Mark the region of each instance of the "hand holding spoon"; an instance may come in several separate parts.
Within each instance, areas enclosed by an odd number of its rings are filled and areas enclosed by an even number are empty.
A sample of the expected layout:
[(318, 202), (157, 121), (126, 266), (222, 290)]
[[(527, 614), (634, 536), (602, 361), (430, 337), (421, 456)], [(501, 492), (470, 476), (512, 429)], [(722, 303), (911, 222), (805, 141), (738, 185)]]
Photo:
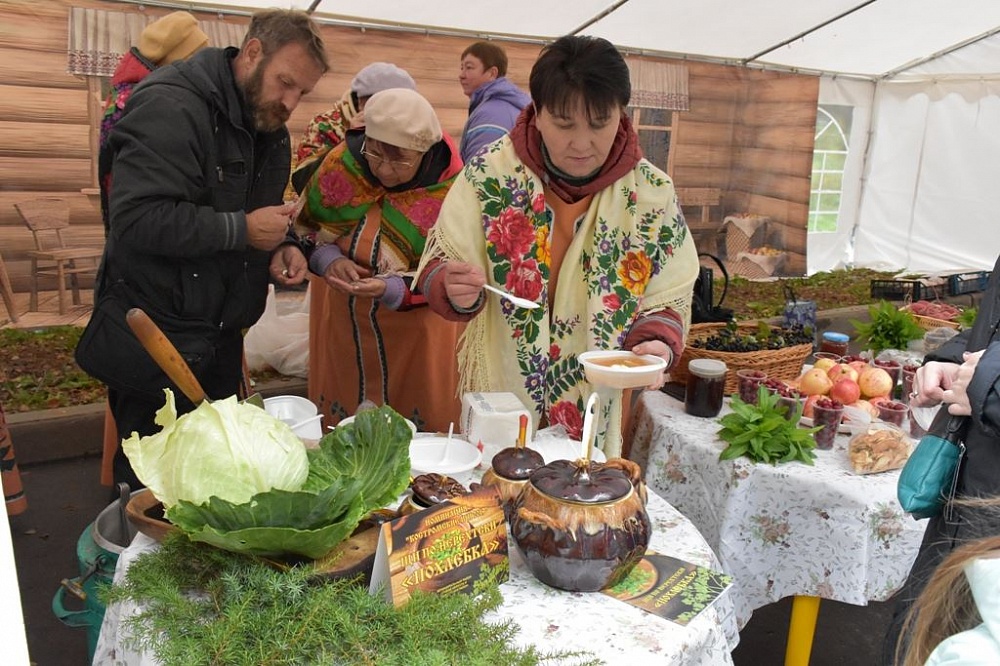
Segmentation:
[(540, 304), (514, 295), (500, 289), (489, 284), (484, 284), (483, 288), (496, 294), (508, 300), (513, 304), (518, 307), (529, 309), (534, 309), (540, 307)]

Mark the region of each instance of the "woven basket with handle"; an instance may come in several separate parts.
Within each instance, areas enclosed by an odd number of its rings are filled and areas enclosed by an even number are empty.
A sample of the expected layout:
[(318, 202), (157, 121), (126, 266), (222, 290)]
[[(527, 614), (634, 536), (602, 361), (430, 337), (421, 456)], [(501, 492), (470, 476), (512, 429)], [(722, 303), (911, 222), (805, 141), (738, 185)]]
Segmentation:
[[(750, 369), (762, 371), (769, 377), (787, 381), (793, 380), (801, 374), (802, 366), (813, 350), (813, 344), (805, 343), (779, 349), (745, 352), (724, 352), (692, 347), (690, 343), (696, 340), (703, 340), (716, 334), (725, 327), (725, 323), (692, 324), (689, 332), (688, 341), (680, 360), (677, 365), (671, 372), (671, 380), (683, 383), (687, 382), (687, 366), (691, 359), (715, 359), (725, 362), (727, 366), (725, 389), (726, 395), (734, 393), (738, 390), (738, 380), (736, 372), (741, 369)], [(744, 335), (755, 333), (759, 328), (756, 322), (738, 324), (739, 334)]]

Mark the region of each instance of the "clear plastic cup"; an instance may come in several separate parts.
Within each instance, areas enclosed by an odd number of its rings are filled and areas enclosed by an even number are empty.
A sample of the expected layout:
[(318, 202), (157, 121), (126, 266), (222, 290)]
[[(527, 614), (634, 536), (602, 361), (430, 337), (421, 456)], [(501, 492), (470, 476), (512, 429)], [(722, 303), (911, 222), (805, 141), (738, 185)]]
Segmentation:
[(907, 417), (908, 409), (907, 405), (901, 402), (889, 400), (879, 402), (876, 406), (879, 412), (879, 418), (883, 421), (901, 427), (905, 418)]
[(832, 407), (823, 407), (819, 401), (813, 405), (813, 418), (814, 426), (822, 426), (822, 429), (813, 434), (817, 449), (828, 450), (832, 448), (843, 415), (844, 405), (836, 401)]
[(767, 379), (767, 374), (759, 370), (747, 369), (737, 370), (738, 384), (738, 395), (743, 402), (756, 405), (758, 401), (758, 389), (762, 382)]

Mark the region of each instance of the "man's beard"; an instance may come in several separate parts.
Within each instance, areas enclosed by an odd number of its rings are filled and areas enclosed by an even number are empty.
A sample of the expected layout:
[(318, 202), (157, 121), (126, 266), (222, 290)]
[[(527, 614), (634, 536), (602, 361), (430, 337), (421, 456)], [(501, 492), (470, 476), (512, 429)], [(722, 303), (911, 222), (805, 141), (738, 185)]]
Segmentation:
[(290, 113), (281, 102), (266, 102), (261, 101), (264, 71), (268, 63), (268, 59), (262, 60), (247, 81), (244, 92), (245, 99), (253, 116), (256, 130), (264, 132), (272, 132), (281, 129), (290, 117)]

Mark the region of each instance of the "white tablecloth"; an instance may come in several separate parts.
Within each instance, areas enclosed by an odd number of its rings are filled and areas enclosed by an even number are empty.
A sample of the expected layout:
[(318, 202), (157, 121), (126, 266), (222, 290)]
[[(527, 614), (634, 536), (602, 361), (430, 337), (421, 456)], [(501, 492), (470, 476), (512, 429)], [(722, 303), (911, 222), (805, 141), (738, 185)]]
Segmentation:
[[(501, 586), (504, 602), (490, 617), (498, 619), (514, 619), (521, 628), (517, 640), (523, 645), (535, 645), (544, 651), (585, 648), (608, 664), (636, 663), (719, 666), (733, 663), (729, 654), (739, 641), (733, 601), (727, 592), (686, 626), (681, 626), (599, 593), (569, 593), (545, 586), (531, 575), (515, 547), (510, 545), (510, 580)], [(717, 570), (721, 568), (712, 551), (693, 525), (661, 498), (650, 492), (647, 508), (653, 525), (652, 550)], [(128, 633), (122, 620), (135, 612), (134, 606), (115, 604), (107, 609), (95, 653), (94, 665), (152, 666), (157, 663), (150, 655), (137, 653), (127, 647)], [(156, 548), (156, 542), (141, 534), (120, 556), (114, 579), (117, 583), (137, 556)]]
[(630, 457), (644, 467), (646, 483), (692, 521), (720, 558), (725, 572), (735, 577), (738, 594), (733, 595), (741, 625), (755, 609), (791, 595), (809, 595), (859, 605), (887, 599), (903, 584), (915, 557), (927, 523), (904, 514), (895, 496), (899, 471), (863, 476), (852, 473), (847, 456), (847, 435), (838, 435), (832, 450), (818, 452), (813, 467), (797, 462), (776, 465), (756, 464), (745, 458), (720, 462), (719, 455), (726, 445), (716, 434), (721, 427), (717, 420), (687, 416), (682, 403), (660, 392), (646, 391), (639, 399), (633, 419), (633, 437)]

